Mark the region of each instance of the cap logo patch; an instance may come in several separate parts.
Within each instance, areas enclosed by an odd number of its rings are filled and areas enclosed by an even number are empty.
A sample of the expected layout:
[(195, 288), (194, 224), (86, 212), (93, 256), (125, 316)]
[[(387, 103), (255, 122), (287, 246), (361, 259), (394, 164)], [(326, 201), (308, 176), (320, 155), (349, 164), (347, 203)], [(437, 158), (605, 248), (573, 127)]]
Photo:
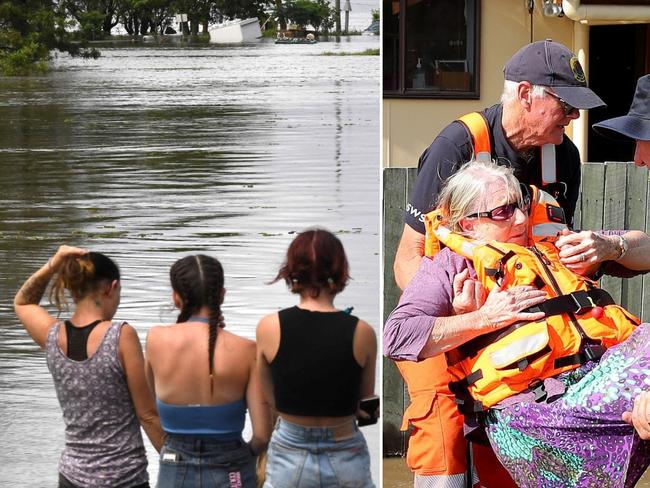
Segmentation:
[(586, 78), (584, 72), (578, 59), (575, 55), (570, 60), (569, 64), (573, 74), (576, 81), (582, 83), (586, 82)]

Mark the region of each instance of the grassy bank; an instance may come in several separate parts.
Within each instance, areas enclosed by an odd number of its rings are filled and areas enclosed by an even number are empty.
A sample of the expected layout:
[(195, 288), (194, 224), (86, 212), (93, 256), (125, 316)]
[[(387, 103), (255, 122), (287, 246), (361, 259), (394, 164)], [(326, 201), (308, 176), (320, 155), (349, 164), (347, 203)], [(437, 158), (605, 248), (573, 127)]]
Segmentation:
[(324, 56), (360, 56), (375, 55), (379, 55), (380, 51), (379, 48), (371, 48), (363, 51), (355, 52), (325, 52), (321, 54)]

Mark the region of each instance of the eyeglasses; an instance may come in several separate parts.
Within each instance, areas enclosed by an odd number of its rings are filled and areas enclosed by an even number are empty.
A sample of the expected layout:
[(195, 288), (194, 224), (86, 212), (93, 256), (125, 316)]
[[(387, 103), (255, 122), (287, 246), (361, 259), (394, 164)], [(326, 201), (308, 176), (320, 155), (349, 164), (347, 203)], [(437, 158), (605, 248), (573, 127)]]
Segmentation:
[(580, 110), (579, 109), (567, 103), (566, 101), (556, 94), (548, 90), (544, 90), (545, 93), (551, 96), (557, 100), (561, 105), (565, 116), (569, 116), (570, 115), (576, 111)]
[(467, 216), (464, 218), (488, 218), (495, 221), (503, 221), (511, 219), (515, 212), (518, 208), (527, 215), (530, 210), (530, 205), (531, 199), (528, 185), (520, 184), (520, 189), (521, 187), (523, 197), (521, 207), (519, 202), (508, 203), (497, 207), (489, 211), (479, 212)]

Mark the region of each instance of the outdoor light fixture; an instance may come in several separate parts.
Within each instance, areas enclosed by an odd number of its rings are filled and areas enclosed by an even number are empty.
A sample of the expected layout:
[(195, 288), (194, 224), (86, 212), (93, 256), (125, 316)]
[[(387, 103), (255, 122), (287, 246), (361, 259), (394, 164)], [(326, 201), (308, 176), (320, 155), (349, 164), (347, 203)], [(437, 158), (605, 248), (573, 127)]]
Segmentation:
[(543, 14), (548, 17), (562, 17), (564, 14), (561, 3), (561, 1), (555, 0), (543, 0)]

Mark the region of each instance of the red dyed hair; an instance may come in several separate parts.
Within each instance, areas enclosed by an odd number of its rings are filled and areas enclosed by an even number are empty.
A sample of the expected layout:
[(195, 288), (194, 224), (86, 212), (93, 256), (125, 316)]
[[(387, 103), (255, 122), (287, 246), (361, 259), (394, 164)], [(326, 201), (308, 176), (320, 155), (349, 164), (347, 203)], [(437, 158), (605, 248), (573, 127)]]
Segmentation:
[(341, 292), (345, 287), (349, 279), (349, 267), (343, 246), (340, 240), (330, 232), (323, 229), (312, 229), (301, 233), (293, 240), (288, 249), (286, 259), (273, 282), (284, 280), (293, 293), (300, 293), (307, 292), (315, 299), (324, 288), (334, 294)]

